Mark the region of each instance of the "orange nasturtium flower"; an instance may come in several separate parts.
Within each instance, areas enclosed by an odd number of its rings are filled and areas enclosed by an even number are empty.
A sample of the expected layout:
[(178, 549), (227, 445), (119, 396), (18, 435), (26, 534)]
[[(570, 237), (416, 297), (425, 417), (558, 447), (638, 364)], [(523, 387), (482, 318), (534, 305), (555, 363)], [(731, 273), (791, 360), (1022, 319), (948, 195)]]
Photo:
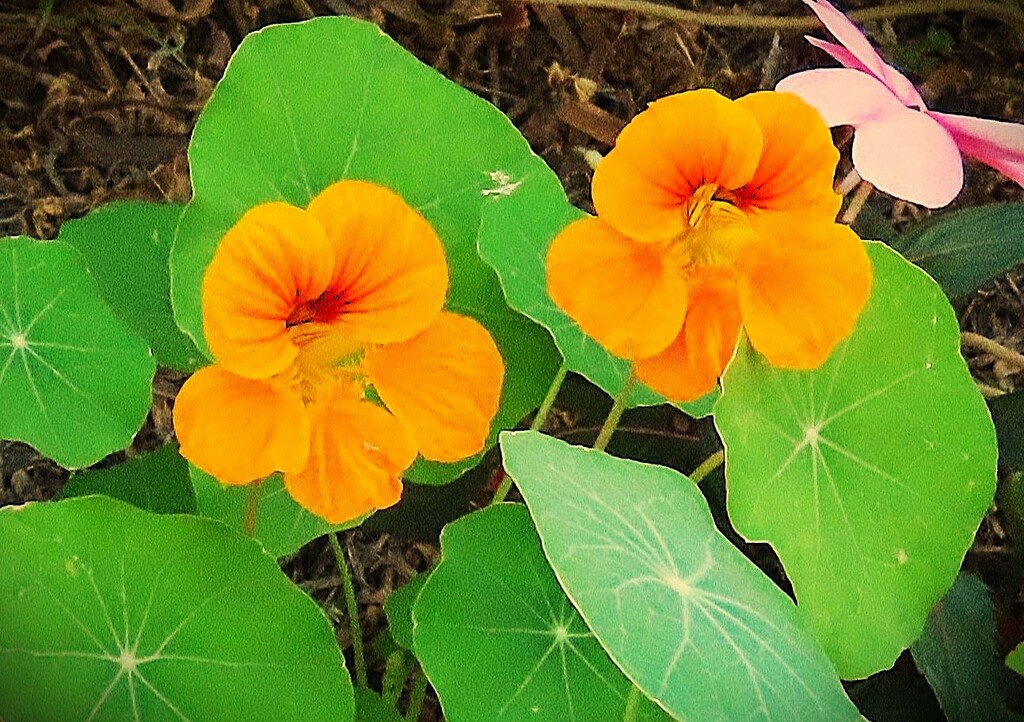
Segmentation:
[(449, 463), (481, 451), (497, 408), (504, 372), (503, 359), (486, 329), (473, 319), (443, 311), (449, 272), (441, 242), (428, 222), (392, 191), (364, 181), (341, 181), (325, 189), (304, 209), (276, 201), (249, 210), (224, 236), (204, 277), (202, 291), (204, 332), (216, 364), (202, 369), (188, 379), (177, 398), (173, 421), (184, 457), (225, 484), (246, 484), (281, 470), (288, 493), (300, 504), (331, 523), (340, 523), (399, 501), (402, 475), (418, 456)]
[(838, 156), (826, 125), (815, 110), (791, 93), (759, 92), (733, 101), (707, 89), (660, 98), (623, 129), (612, 151), (598, 164), (591, 189), (597, 216), (572, 223), (554, 239), (547, 256), (548, 290), (553, 300), (588, 334), (614, 354), (633, 361), (637, 378), (672, 400), (693, 400), (712, 390), (734, 351), (742, 325), (754, 347), (774, 365), (794, 369), (816, 368), (852, 329), (868, 297), (872, 273), (869, 259), (856, 233), (834, 221), (842, 199), (831, 189)]

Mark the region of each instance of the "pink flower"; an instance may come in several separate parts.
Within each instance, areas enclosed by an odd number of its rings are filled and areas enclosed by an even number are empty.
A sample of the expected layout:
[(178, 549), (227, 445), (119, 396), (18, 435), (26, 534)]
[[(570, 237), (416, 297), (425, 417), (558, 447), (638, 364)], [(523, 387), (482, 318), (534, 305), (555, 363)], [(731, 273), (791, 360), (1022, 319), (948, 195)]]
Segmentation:
[(961, 153), (989, 165), (1024, 186), (1024, 125), (930, 111), (911, 82), (895, 68), (885, 63), (854, 24), (825, 0), (804, 0), (840, 44), (807, 37), (809, 42), (828, 53), (845, 67), (809, 70), (785, 77), (775, 89), (795, 93), (819, 110), (829, 126), (850, 125), (856, 129), (852, 151), (853, 164), (861, 177), (886, 193), (933, 209), (951, 203), (964, 184)]

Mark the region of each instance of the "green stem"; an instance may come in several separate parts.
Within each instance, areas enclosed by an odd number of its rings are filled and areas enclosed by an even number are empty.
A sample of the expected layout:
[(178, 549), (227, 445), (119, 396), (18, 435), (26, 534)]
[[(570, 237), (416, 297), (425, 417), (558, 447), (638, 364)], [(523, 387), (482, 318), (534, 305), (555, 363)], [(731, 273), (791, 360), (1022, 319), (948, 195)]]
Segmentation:
[(725, 458), (724, 450), (720, 449), (709, 456), (698, 465), (690, 475), (690, 479), (694, 484), (698, 484), (723, 463)]
[[(541, 404), (528, 430), (536, 431), (540, 430), (547, 419), (568, 373), (568, 367), (564, 361), (558, 370), (546, 395)], [(493, 504), (502, 503), (511, 489), (512, 478), (506, 473), (491, 502)]]
[(335, 533), (328, 534), (328, 539), (335, 556), (344, 591), (346, 606), (346, 611), (349, 619), (356, 673), (356, 683), (359, 688), (368, 688), (367, 668), (363, 644), (363, 639), (358, 607), (350, 571), (343, 551)]
[(245, 518), (243, 524), (243, 530), (246, 536), (253, 537), (258, 517), (258, 510), (262, 495), (263, 479), (252, 482), (249, 486)]
[(634, 684), (630, 689), (626, 702), (623, 719), (623, 722), (635, 722), (641, 698), (641, 693), (638, 687)]
[(601, 451), (605, 449), (618, 425), (625, 410), (637, 380), (632, 368), (622, 388), (614, 400), (613, 404), (593, 446), (594, 449)]
[(405, 722), (418, 722), (422, 708), (423, 703), (425, 698), (428, 680), (421, 668), (416, 672), (416, 676), (410, 694), (409, 704), (405, 718)]
[[(681, 9), (664, 3), (641, 0), (525, 0), (529, 3), (619, 10), (689, 24), (710, 27), (740, 28), (772, 32), (776, 31), (803, 32), (817, 29), (821, 25), (813, 16), (772, 16), (727, 12), (705, 12)], [(1012, 27), (1019, 38), (1024, 30), (1024, 11), (1005, 3), (988, 0), (916, 0), (916, 1), (886, 4), (849, 12), (847, 17), (858, 23), (869, 21), (947, 12), (969, 12), (999, 20)]]

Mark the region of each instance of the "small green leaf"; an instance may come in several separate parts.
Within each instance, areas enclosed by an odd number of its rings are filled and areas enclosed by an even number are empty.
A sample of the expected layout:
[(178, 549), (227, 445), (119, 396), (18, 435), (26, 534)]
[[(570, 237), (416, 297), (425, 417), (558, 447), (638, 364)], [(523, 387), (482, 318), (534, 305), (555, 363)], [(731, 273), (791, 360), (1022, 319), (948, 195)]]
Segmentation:
[(185, 372), (192, 371), (202, 363), (202, 357), (188, 337), (181, 332), (174, 320), (170, 300), (169, 255), (177, 224), (183, 208), (182, 204), (163, 204), (133, 201), (117, 201), (91, 212), (83, 218), (66, 222), (60, 229), (59, 239), (73, 245), (83, 255), (105, 298), (115, 312), (149, 343), (161, 365)]
[(1022, 642), (1006, 657), (1006, 666), (1020, 675), (1024, 675), (1024, 642)]
[(1024, 390), (1011, 393), (996, 397), (989, 400), (989, 406), (997, 434), (999, 454), (999, 462), (1010, 469), (1017, 471), (1024, 470)]
[(785, 593), (716, 530), (705, 498), (687, 478), (669, 469), (616, 458), (532, 432), (504, 433), (500, 443), (507, 472), (514, 478), (537, 525), (545, 553), (564, 589), (597, 637), (624, 673), (677, 719), (710, 720), (838, 720), (859, 718), (818, 643), (803, 627), (795, 606)]
[[(575, 322), (554, 304), (546, 291), (546, 256), (552, 240), (568, 224), (587, 215), (568, 202), (558, 178), (540, 158), (528, 157), (512, 172), (519, 181), (514, 193), (492, 195), (485, 201), (477, 243), (480, 255), (497, 272), (509, 304), (550, 331), (569, 369), (583, 376), (613, 397), (621, 390), (629, 372), (629, 362), (612, 355), (582, 331)], [(678, 405), (683, 411), (698, 417), (709, 413), (718, 393), (713, 393), (696, 401)], [(665, 398), (641, 385), (630, 400), (630, 406), (646, 406), (664, 403)], [(614, 303), (614, 293), (609, 293), (609, 303)], [(582, 268), (588, 259), (580, 258)]]
[[(178, 323), (202, 348), (201, 281), (221, 237), (249, 208), (262, 203), (282, 200), (304, 208), (317, 193), (335, 181), (353, 177), (390, 187), (427, 218), (444, 243), (450, 270), (448, 309), (477, 319), (490, 331), (504, 358), (506, 373), (501, 406), (492, 426), (491, 444), (498, 430), (516, 425), (544, 396), (558, 366), (557, 351), (544, 330), (507, 307), (494, 272), (477, 256), (475, 244), (482, 204), (490, 194), (514, 192), (520, 179), (507, 173), (532, 154), (527, 142), (500, 111), (417, 60), (372, 24), (347, 17), (322, 17), (307, 22), (266, 27), (243, 40), (197, 123), (189, 149), (194, 196), (186, 208), (171, 255), (172, 298)], [(417, 483), (444, 484), (475, 464), (477, 457), (448, 465), (419, 461), (407, 476)]]
[(969, 574), (961, 574), (956, 582), (930, 614), (923, 634), (910, 648), (918, 668), (928, 680), (949, 722), (974, 722), (978, 720), (1024, 720), (1007, 709), (998, 681), (1001, 670), (997, 662), (995, 643), (996, 628), (990, 592), (981, 581)]
[(69, 498), (94, 494), (102, 494), (125, 502), (145, 510), (157, 513), (192, 513), (196, 511), (196, 502), (187, 462), (179, 455), (176, 443), (171, 443), (158, 450), (128, 460), (114, 466), (96, 470), (87, 470), (73, 474), (60, 493), (59, 498)]
[[(413, 609), (416, 652), (450, 722), (565, 720), (571, 722), (622, 720), (632, 685), (613, 664), (564, 594), (546, 562), (526, 509), (522, 505), (502, 504), (478, 511), (448, 525), (442, 535), (442, 558), (421, 591)], [(668, 722), (665, 714), (644, 698), (635, 721)]]
[(1024, 203), (1000, 204), (964, 209), (943, 214), (935, 221), (922, 224), (898, 236), (891, 245), (908, 259), (921, 267), (937, 281), (951, 298), (959, 298), (975, 290), (989, 279), (1024, 261)]
[(41, 242), (23, 237), (0, 240), (0, 438), (24, 441), (66, 468), (78, 468), (95, 463), (111, 452), (127, 447), (144, 421), (151, 404), (151, 382), (156, 365), (144, 341), (112, 313), (76, 250), (64, 242)]
[[(276, 557), (289, 556), (310, 541), (333, 531), (340, 531), (358, 526), (366, 517), (339, 525), (332, 525), (298, 505), (286, 491), (281, 475), (274, 475), (263, 481), (257, 491), (258, 497), (253, 538), (262, 543), (267, 552)], [(223, 485), (211, 476), (190, 465), (190, 471), (195, 493), (198, 515), (218, 520), (243, 535), (249, 510), (251, 485), (237, 486)]]
[(0, 549), (19, 562), (0, 564), (0, 715), (7, 722), (41, 722), (45, 720), (292, 720), (342, 722), (353, 720), (352, 687), (331, 627), (318, 607), (283, 575), (275, 562), (254, 544), (216, 523), (190, 516), (154, 515), (105, 497), (94, 496), (0, 510)]
[(366, 688), (355, 688), (354, 693), (356, 715), (354, 719), (360, 722), (403, 722), (403, 718), (393, 706), (376, 693)]
[(410, 651), (414, 650), (412, 610), (417, 597), (430, 574), (422, 573), (414, 577), (401, 587), (391, 592), (384, 604), (384, 610), (387, 617), (389, 631), (394, 641), (402, 647)]
[(919, 637), (930, 610), (953, 581), (995, 491), (995, 437), (988, 412), (960, 354), (957, 320), (943, 293), (930, 278), (879, 243), (868, 244), (874, 268), (873, 292), (856, 328), (819, 369), (807, 372), (776, 369), (743, 342), (723, 379), (723, 393), (713, 414), (725, 445), (729, 515), (736, 529), (750, 541), (768, 541), (776, 550), (792, 583), (800, 608), (844, 678), (861, 678), (892, 665), (902, 650)]

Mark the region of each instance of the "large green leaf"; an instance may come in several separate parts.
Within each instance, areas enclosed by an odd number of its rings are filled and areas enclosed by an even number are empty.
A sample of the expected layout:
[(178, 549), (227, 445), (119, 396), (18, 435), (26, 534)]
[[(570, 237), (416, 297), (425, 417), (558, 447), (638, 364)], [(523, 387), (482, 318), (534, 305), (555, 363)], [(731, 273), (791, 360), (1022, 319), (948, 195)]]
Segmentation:
[(68, 498), (96, 494), (101, 494), (124, 501), (142, 509), (158, 513), (191, 513), (196, 511), (196, 501), (189, 475), (189, 464), (179, 455), (177, 444), (171, 443), (157, 450), (104, 469), (92, 469), (73, 474), (60, 492), (59, 498)]
[(7, 722), (162, 720), (319, 720), (337, 722), (353, 719), (352, 688), (330, 625), (314, 603), (282, 575), (274, 559), (220, 524), (189, 516), (154, 515), (105, 497), (94, 496), (0, 510), (0, 547), (6, 556), (0, 570), (0, 716)]
[(704, 496), (686, 477), (669, 469), (616, 458), (532, 432), (502, 434), (501, 446), (507, 471), (516, 481), (536, 523), (546, 555), (564, 589), (604, 647), (628, 677), (678, 719), (709, 720), (839, 720), (860, 718), (816, 640), (804, 628), (792, 600), (716, 530)]
[[(252, 535), (274, 557), (282, 557), (294, 553), (308, 542), (332, 531), (339, 531), (358, 526), (366, 516), (340, 525), (333, 525), (303, 508), (288, 494), (281, 477), (278, 473), (263, 481), (255, 491), (258, 496), (255, 513), (255, 524)], [(250, 504), (251, 485), (237, 486), (223, 485), (211, 476), (190, 465), (190, 471), (196, 499), (197, 513), (202, 516), (218, 520), (240, 533), (244, 533)]]
[(975, 290), (987, 280), (1024, 261), (1024, 203), (992, 205), (965, 209), (943, 214), (934, 222), (927, 222), (896, 237), (891, 245), (930, 274), (943, 288), (951, 298), (961, 297)]
[(83, 218), (66, 222), (60, 229), (59, 239), (75, 246), (84, 257), (107, 302), (138, 333), (148, 341), (160, 364), (181, 371), (192, 371), (202, 363), (202, 357), (189, 338), (183, 334), (174, 321), (170, 300), (169, 255), (177, 224), (183, 208), (182, 204), (163, 204), (133, 201), (118, 201), (93, 211)]
[(995, 644), (996, 626), (989, 590), (980, 580), (970, 574), (961, 574), (942, 600), (932, 611), (921, 637), (910, 648), (918, 668), (930, 683), (949, 722), (973, 722), (980, 720), (1018, 721), (1024, 718), (1011, 712), (1005, 705), (999, 679), (1003, 671), (997, 661)]
[(715, 409), (715, 420), (725, 444), (729, 515), (737, 530), (749, 540), (768, 541), (775, 547), (792, 583), (800, 607), (844, 678), (860, 678), (891, 665), (902, 650), (919, 636), (930, 609), (952, 583), (995, 490), (996, 441), (988, 412), (959, 352), (957, 320), (940, 288), (925, 274), (879, 243), (867, 244), (874, 268), (873, 292), (854, 332), (817, 371), (803, 372), (775, 369), (744, 342), (723, 378), (723, 394)]
[[(629, 362), (612, 355), (583, 332), (573, 320), (554, 304), (546, 290), (546, 255), (552, 240), (566, 225), (586, 215), (569, 203), (558, 178), (540, 158), (529, 157), (511, 171), (517, 180), (514, 193), (493, 194), (485, 201), (478, 240), (480, 256), (497, 272), (509, 304), (550, 331), (569, 369), (585, 377), (613, 397), (621, 390), (629, 372)], [(666, 399), (641, 385), (632, 395), (630, 406), (643, 406), (664, 403)], [(713, 393), (697, 401), (678, 406), (695, 417), (708, 414), (717, 395)], [(614, 293), (610, 290), (609, 303), (615, 303)], [(581, 269), (587, 264), (587, 258), (580, 258)]]
[(112, 313), (76, 250), (64, 242), (41, 242), (23, 237), (0, 239), (0, 438), (23, 440), (68, 469), (90, 465), (110, 453), (128, 446), (145, 419), (151, 403), (150, 385), (156, 366), (145, 342)]
[[(526, 509), (520, 505), (500, 504), (472, 514), (447, 526), (442, 535), (442, 558), (418, 596), (413, 610), (416, 653), (439, 697), (448, 722), (504, 722), (546, 720), (572, 722), (623, 719), (632, 684), (615, 667), (564, 594), (546, 562)], [(666, 722), (665, 714), (643, 698), (634, 720)]]
[[(194, 197), (185, 210), (171, 257), (173, 302), (178, 322), (203, 348), (200, 281), (221, 237), (247, 209), (264, 202), (282, 200), (303, 207), (322, 189), (341, 178), (367, 179), (397, 191), (433, 224), (444, 244), (450, 269), (449, 309), (476, 318), (490, 330), (506, 362), (505, 387), (493, 430), (511, 427), (540, 402), (558, 366), (557, 352), (545, 331), (506, 306), (495, 273), (477, 256), (475, 242), (482, 202), (492, 193), (514, 192), (517, 179), (506, 174), (532, 154), (525, 140), (501, 112), (418, 61), (373, 25), (350, 18), (326, 17), (302, 23), (269, 27), (245, 38), (198, 122), (189, 149)], [(474, 463), (471, 459), (454, 465), (419, 463), (409, 472), (412, 481), (443, 484)]]

